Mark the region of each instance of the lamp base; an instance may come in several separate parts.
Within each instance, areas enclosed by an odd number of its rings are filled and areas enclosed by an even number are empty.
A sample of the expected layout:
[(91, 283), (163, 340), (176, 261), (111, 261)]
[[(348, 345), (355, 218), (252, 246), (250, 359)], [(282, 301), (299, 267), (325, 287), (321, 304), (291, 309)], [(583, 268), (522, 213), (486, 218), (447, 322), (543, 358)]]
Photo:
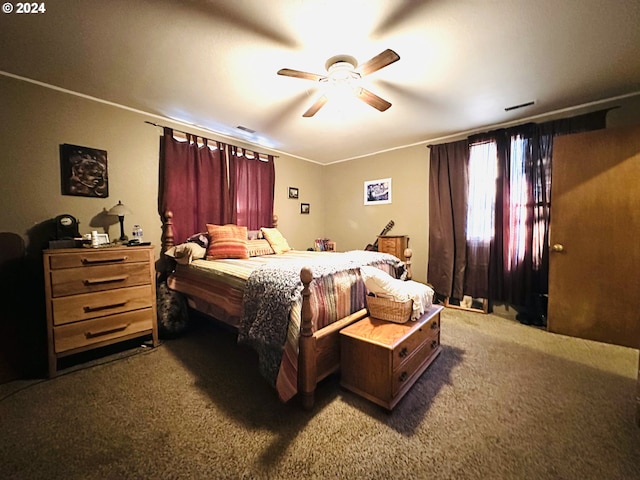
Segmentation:
[(124, 243), (128, 242), (128, 237), (125, 235), (124, 230), (124, 216), (119, 216), (120, 227), (121, 233), (120, 237), (118, 240), (120, 243)]

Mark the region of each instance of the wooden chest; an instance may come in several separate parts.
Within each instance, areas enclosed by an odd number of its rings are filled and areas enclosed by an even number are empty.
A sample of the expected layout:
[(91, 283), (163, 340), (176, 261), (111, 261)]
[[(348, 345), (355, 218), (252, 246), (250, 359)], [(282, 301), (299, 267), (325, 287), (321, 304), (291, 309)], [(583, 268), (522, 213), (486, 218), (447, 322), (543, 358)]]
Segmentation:
[(378, 252), (388, 253), (395, 256), (403, 261), (406, 261), (405, 251), (408, 247), (409, 241), (409, 237), (405, 235), (386, 235), (378, 237)]
[(432, 306), (419, 320), (400, 324), (374, 319), (368, 317), (341, 330), (341, 382), (342, 386), (390, 410), (397, 404), (421, 375), (441, 352), (440, 339), (440, 313), (443, 306)]
[(47, 322), (49, 377), (55, 376), (57, 372), (57, 360), (62, 357), (137, 337), (150, 335), (154, 346), (158, 345), (155, 285), (154, 247), (109, 247), (94, 249), (85, 248), (44, 250), (44, 264)]

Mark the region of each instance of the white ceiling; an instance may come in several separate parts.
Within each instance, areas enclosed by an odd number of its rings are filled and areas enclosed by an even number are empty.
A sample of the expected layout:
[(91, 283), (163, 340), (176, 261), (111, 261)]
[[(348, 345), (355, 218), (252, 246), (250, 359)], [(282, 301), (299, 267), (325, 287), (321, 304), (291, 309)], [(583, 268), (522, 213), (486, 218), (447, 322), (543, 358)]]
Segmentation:
[[(157, 115), (204, 127), (214, 132), (319, 163), (329, 163), (481, 129), (576, 106), (640, 92), (640, 0), (386, 0), (46, 0), (46, 14), (0, 14), (0, 71)], [(400, 54), (401, 60), (365, 78), (369, 89), (392, 103), (391, 109), (381, 113), (357, 99), (329, 103), (312, 118), (302, 118), (303, 112), (321, 95), (317, 82), (276, 75), (277, 70), (284, 67), (323, 74), (326, 59), (338, 54), (349, 54), (362, 63), (388, 48)], [(533, 106), (506, 112), (505, 107), (531, 102)], [(235, 128), (240, 125), (257, 131), (253, 136)]]

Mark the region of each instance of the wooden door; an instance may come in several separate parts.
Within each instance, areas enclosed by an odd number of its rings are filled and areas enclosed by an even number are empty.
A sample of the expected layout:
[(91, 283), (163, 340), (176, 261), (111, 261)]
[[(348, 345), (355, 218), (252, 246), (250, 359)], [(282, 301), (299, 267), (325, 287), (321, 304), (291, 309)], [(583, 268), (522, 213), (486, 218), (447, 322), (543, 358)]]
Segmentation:
[(550, 240), (551, 244), (549, 281), (548, 330), (556, 333), (636, 348), (640, 347), (640, 307), (638, 301), (640, 290), (640, 127), (606, 130), (556, 137), (553, 150)]

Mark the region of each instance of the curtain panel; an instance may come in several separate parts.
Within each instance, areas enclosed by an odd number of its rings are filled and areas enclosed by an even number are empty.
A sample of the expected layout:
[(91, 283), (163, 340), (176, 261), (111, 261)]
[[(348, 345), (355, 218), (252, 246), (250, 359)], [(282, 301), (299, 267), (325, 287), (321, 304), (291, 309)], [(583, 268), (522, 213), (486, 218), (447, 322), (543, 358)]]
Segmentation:
[(275, 169), (273, 156), (269, 155), (266, 160), (262, 160), (258, 154), (235, 147), (230, 145), (229, 162), (231, 196), (234, 200), (232, 210), (231, 223), (247, 226), (249, 230), (255, 230), (265, 226), (270, 227), (273, 222), (274, 189), (275, 181)]
[(467, 140), (457, 142), (432, 146), (430, 154), (429, 203), (429, 245), (428, 278), (434, 289), (440, 295), (462, 298), (466, 264), (466, 232), (469, 148)]

